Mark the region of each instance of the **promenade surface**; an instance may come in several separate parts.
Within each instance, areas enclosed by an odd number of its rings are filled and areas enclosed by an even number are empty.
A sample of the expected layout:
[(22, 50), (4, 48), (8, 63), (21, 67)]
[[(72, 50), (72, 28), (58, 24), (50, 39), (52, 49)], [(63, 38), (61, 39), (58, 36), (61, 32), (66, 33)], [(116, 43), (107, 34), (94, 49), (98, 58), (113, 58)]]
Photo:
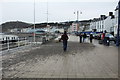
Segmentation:
[(79, 43), (79, 37), (70, 35), (72, 36), (69, 36), (68, 49), (65, 53), (62, 49), (62, 42), (56, 43), (54, 41), (43, 45), (41, 45), (35, 49), (28, 50), (17, 53), (6, 54), (2, 56), (2, 62), (3, 74), (3, 78), (117, 78), (118, 76), (118, 51), (117, 47), (111, 46), (109, 46), (99, 45), (95, 40), (94, 43), (89, 43), (89, 41), (87, 41), (84, 43)]

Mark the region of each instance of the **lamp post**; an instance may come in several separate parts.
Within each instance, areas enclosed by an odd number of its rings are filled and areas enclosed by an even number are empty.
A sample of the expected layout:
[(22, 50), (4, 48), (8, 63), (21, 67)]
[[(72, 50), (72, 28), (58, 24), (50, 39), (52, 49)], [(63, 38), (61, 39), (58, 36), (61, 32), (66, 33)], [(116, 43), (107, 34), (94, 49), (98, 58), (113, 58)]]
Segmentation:
[(35, 0), (34, 1), (34, 35), (33, 33), (34, 37), (34, 43), (36, 41), (35, 36), (36, 38), (35, 31)]
[[(77, 11), (77, 22), (79, 20), (79, 11)], [(81, 15), (83, 13), (81, 12), (80, 12)], [(76, 14), (75, 11), (74, 14)]]
[(47, 25), (46, 25), (48, 33), (50, 33), (49, 29), (50, 27), (48, 23), (49, 18), (48, 14), (49, 16), (48, 4), (48, 0), (47, 1)]
[(119, 0), (118, 5), (118, 24), (117, 35), (117, 39), (116, 46), (119, 46), (119, 42), (120, 38), (119, 40), (120, 36), (120, 30), (119, 32), (120, 28), (119, 29), (120, 25), (120, 0)]
[(48, 25), (48, 0), (47, 2), (47, 27)]
[[(76, 19), (77, 23), (77, 32), (79, 29), (79, 24), (78, 26), (79, 23), (79, 11), (77, 11), (77, 21)], [(80, 12), (81, 15), (83, 13), (81, 12)], [(75, 15), (75, 12), (74, 13)]]

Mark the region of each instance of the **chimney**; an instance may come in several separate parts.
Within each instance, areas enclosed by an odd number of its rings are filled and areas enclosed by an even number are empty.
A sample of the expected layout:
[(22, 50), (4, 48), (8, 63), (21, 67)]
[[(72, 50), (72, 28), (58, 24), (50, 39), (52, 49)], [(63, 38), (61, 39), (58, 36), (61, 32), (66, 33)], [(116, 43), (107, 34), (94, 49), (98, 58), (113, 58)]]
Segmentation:
[(100, 15), (101, 20), (102, 19), (105, 19), (107, 17), (104, 15)]
[(109, 16), (113, 16), (113, 12), (109, 12)]

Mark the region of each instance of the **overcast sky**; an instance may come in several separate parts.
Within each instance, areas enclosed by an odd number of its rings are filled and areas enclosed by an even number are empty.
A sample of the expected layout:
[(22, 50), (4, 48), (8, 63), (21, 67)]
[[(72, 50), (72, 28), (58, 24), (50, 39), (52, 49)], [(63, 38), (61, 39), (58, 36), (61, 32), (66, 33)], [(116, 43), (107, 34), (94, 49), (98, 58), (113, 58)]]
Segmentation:
[[(76, 17), (77, 15), (73, 13), (78, 11), (83, 13), (81, 14), (79, 14), (79, 20), (86, 20), (96, 18), (103, 14), (108, 15), (109, 12), (113, 12), (117, 5), (119, 0), (97, 0), (99, 1), (93, 0), (35, 0), (35, 21), (36, 23), (40, 23), (45, 22), (47, 21), (47, 3), (48, 1), (48, 22), (59, 22), (75, 20), (77, 19)], [(0, 23), (6, 22), (9, 21), (21, 21), (25, 22), (32, 23), (34, 22), (34, 0), (2, 0), (0, 5), (2, 9), (2, 11), (0, 8), (0, 15), (2, 15), (2, 21), (0, 21)], [(1, 20), (1, 16), (0, 18)]]

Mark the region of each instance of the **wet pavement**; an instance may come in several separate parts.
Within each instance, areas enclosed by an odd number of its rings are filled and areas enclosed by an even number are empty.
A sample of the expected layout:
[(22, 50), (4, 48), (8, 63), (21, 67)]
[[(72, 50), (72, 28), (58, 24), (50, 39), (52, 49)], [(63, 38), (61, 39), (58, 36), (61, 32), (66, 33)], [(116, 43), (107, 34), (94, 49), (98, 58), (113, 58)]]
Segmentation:
[(66, 52), (63, 51), (62, 46), (62, 42), (56, 43), (54, 41), (43, 45), (39, 45), (39, 47), (32, 49), (28, 51), (14, 53), (10, 54), (6, 54), (2, 56), (2, 62), (3, 74), (3, 78), (117, 78), (118, 76), (118, 51), (117, 47), (113, 46), (109, 46), (99, 45), (95, 39), (94, 44), (90, 43), (87, 39), (85, 43), (79, 43), (79, 37), (73, 36), (69, 36), (68, 49)]

